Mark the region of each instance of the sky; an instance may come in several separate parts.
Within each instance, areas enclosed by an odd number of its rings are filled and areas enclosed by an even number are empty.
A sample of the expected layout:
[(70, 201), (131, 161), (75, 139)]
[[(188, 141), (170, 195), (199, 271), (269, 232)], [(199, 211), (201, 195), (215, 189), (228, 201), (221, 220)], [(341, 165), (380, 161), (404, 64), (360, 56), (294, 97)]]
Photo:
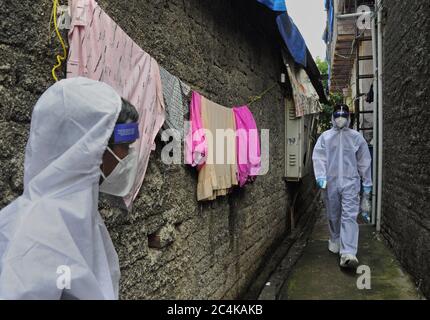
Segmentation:
[(286, 0), (287, 8), (289, 15), (290, 15), (302, 34), (311, 53), (314, 58), (319, 57), (325, 60), (326, 52), (326, 47), (322, 37), (326, 24), (326, 12), (324, 6), (324, 0)]

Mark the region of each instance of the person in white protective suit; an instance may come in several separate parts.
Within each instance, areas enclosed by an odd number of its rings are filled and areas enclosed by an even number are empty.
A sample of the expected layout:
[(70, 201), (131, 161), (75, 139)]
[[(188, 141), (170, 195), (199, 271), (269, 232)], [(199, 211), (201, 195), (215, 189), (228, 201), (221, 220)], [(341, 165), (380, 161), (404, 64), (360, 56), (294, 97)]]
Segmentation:
[(57, 82), (41, 96), (33, 110), (29, 139), (26, 147), (24, 169), (24, 193), (0, 212), (0, 299), (118, 299), (118, 291), (120, 274), (118, 257), (104, 223), (98, 211), (99, 191), (121, 196), (129, 192), (135, 170), (135, 155), (129, 144), (138, 138), (137, 120), (138, 115), (135, 109), (106, 84), (84, 78), (72, 78)]
[(320, 136), (313, 151), (313, 160), (315, 176), (318, 186), (325, 190), (324, 195), (330, 230), (329, 250), (336, 254), (340, 253), (340, 267), (356, 268), (358, 264), (357, 253), (358, 247), (359, 227), (357, 221), (360, 204), (360, 179), (362, 182), (363, 192), (370, 194), (372, 189), (371, 164), (371, 156), (367, 143), (362, 135), (358, 132), (349, 128), (350, 120), (349, 108), (345, 105), (337, 105), (332, 116), (333, 127)]

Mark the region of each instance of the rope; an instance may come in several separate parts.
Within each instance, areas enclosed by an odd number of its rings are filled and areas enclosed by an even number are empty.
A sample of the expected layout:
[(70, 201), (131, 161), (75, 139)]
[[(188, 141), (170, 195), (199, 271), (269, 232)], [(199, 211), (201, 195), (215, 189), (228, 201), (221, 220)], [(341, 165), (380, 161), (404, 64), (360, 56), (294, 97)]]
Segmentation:
[(66, 60), (67, 55), (66, 46), (62, 37), (59, 31), (57, 23), (57, 14), (58, 0), (53, 0), (53, 8), (51, 18), (54, 22), (54, 26), (56, 34), (61, 44), (63, 51), (63, 55), (57, 54), (56, 58), (57, 60), (57, 64), (53, 67), (51, 72), (53, 77), (55, 81), (59, 81), (56, 75), (56, 70), (62, 65), (62, 61)]
[(251, 96), (250, 99), (251, 99), (247, 106), (249, 106), (257, 101), (261, 99), (269, 92), (275, 87), (276, 87), (277, 83), (274, 83), (273, 85), (264, 91), (259, 95), (255, 96)]

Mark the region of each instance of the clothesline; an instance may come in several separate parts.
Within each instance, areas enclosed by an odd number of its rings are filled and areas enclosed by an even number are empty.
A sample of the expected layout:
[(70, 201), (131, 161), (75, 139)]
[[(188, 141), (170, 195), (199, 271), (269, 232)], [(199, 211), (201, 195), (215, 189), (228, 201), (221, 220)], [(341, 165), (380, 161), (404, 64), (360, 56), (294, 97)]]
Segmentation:
[[(255, 96), (251, 96), (249, 97), (249, 101), (246, 105), (250, 106), (251, 105), (256, 102), (260, 100), (273, 89), (276, 87), (277, 83), (276, 82), (259, 94)], [(191, 91), (197, 91), (192, 86), (187, 84), (184, 82), (183, 83), (187, 85), (191, 88)]]
[[(57, 55), (57, 59), (58, 63), (53, 67), (52, 71), (52, 75), (55, 81), (58, 81), (55, 71), (60, 67), (62, 63), (67, 57), (67, 48), (61, 35), (59, 31), (56, 18), (56, 14), (58, 5), (58, 0), (53, 0), (53, 4), (50, 22), (49, 23), (49, 31), (53, 20), (54, 24), (54, 28), (63, 50), (63, 56)], [(275, 87), (276, 87), (277, 83), (275, 83), (271, 86), (258, 95), (249, 97), (250, 101), (246, 104), (249, 106), (261, 99)], [(191, 86), (186, 84), (181, 80), (179, 80), (190, 88), (192, 88)]]
[(272, 86), (268, 88), (260, 94), (256, 96), (251, 96), (250, 99), (252, 99), (248, 103), (247, 105), (249, 106), (255, 102), (256, 102), (261, 99), (275, 87), (276, 87), (277, 83), (275, 82)]
[[(253, 180), (257, 173), (260, 161), (258, 134), (256, 124), (250, 110), (245, 106), (231, 108), (222, 106), (202, 97), (201, 110), (192, 116), (192, 108), (187, 106), (185, 99), (191, 88), (166, 70), (159, 67), (158, 62), (136, 44), (103, 10), (95, 0), (75, 0), (71, 2), (72, 21), (68, 39), (70, 47), (67, 64), (67, 78), (82, 76), (109, 84), (121, 96), (135, 106), (140, 116), (139, 125), (140, 138), (134, 145), (138, 158), (137, 174), (130, 193), (122, 198), (129, 209), (142, 185), (151, 152), (155, 149), (155, 138), (167, 118), (168, 128), (183, 129), (186, 112), (190, 111), (190, 119), (196, 123), (203, 123), (199, 127), (215, 132), (219, 129), (236, 131), (240, 136), (231, 138), (225, 164), (212, 163), (213, 156), (224, 156), (223, 152), (214, 147), (214, 143), (208, 143), (208, 152), (203, 153), (205, 161), (199, 175), (198, 200), (212, 200), (229, 192), (233, 186), (244, 184)], [(276, 83), (251, 100), (251, 104), (259, 100), (275, 87)], [(191, 154), (196, 154), (196, 148)]]

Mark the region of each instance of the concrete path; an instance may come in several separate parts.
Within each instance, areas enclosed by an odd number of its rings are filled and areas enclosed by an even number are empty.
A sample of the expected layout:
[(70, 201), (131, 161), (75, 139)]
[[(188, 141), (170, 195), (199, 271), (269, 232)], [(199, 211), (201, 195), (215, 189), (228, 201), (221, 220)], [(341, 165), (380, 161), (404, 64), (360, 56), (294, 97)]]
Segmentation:
[(361, 265), (370, 266), (370, 279), (371, 289), (357, 289), (357, 281), (361, 275), (354, 271), (346, 272), (339, 267), (339, 256), (329, 252), (327, 248), (328, 231), (325, 217), (320, 217), (317, 222), (304, 252), (278, 295), (279, 299), (299, 300), (308, 299), (360, 300), (403, 299), (422, 299), (410, 277), (403, 271), (394, 256), (375, 232), (373, 226), (361, 226), (358, 258)]

